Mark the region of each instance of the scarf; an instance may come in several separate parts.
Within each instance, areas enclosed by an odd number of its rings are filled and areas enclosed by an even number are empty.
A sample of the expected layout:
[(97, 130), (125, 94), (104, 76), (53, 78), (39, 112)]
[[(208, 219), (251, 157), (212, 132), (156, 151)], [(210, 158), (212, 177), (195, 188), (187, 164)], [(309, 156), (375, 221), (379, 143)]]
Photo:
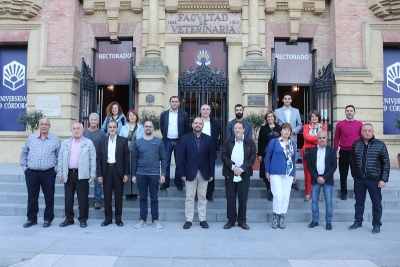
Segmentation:
[(317, 126), (313, 129), (311, 124), (307, 125), (309, 126), (309, 131), (308, 135), (311, 136), (317, 136), (317, 133), (322, 130), (322, 124), (319, 123), (315, 125)]
[(289, 137), (288, 142), (288, 143), (286, 146), (284, 143), (282, 137), (279, 137), (280, 146), (281, 146), (285, 155), (286, 159), (286, 176), (289, 176), (291, 172), (293, 169), (294, 165), (292, 161), (292, 157), (294, 153), (292, 142)]

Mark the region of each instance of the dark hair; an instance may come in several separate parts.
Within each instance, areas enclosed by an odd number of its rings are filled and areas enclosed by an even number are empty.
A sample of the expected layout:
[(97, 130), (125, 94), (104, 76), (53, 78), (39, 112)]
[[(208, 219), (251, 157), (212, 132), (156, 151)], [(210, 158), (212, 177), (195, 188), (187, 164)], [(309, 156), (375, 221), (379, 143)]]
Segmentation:
[(107, 107), (106, 110), (107, 116), (111, 116), (110, 117), (114, 114), (112, 114), (112, 109), (113, 105), (117, 105), (118, 109), (118, 115), (121, 115), (123, 113), (122, 109), (120, 105), (117, 101), (115, 101), (111, 102)]
[(292, 126), (288, 123), (283, 123), (280, 127), (280, 132), (284, 129), (290, 129), (291, 133), (292, 131)]
[(265, 115), (264, 118), (267, 123), (267, 118), (269, 114), (272, 114), (274, 117), (274, 121), (276, 121), (276, 117), (275, 113), (271, 110), (268, 110)]
[(126, 116), (129, 123), (129, 113), (131, 113), (136, 116), (137, 120), (136, 118), (136, 123), (140, 122), (139, 121), (139, 116), (136, 110), (132, 109), (128, 111)]
[(354, 105), (347, 105), (345, 108), (345, 110), (350, 107), (353, 108), (354, 112), (355, 110), (355, 109)]
[(289, 97), (293, 98), (291, 93), (289, 92), (285, 92), (282, 97), (282, 99), (286, 96), (291, 96)]
[(242, 107), (240, 108), (244, 109), (244, 106), (241, 104), (236, 104), (234, 108), (235, 111), (237, 107)]
[(245, 127), (242, 121), (236, 121), (233, 126), (235, 126), (237, 124), (241, 124), (244, 130), (245, 128)]
[(170, 103), (173, 98), (177, 98), (178, 100), (179, 101), (180, 101), (178, 96), (171, 96), (169, 100)]
[(115, 122), (118, 129), (118, 122), (115, 120), (109, 120), (107, 124), (107, 128), (109, 124), (113, 122), (114, 124)]
[(316, 110), (312, 110), (309, 114), (309, 118), (308, 116), (309, 121), (311, 121), (311, 118), (313, 114), (318, 117), (318, 123), (322, 122), (321, 121), (321, 117), (320, 113)]

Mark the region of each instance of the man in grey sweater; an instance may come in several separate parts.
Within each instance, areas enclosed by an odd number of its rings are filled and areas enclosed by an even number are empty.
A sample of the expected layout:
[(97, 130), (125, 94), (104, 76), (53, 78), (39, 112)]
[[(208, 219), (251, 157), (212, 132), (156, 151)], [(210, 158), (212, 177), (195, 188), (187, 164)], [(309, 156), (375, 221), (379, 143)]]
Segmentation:
[[(154, 126), (151, 121), (145, 121), (144, 128), (145, 134), (143, 138), (137, 140), (134, 144), (132, 162), (132, 182), (135, 183), (137, 182), (140, 196), (140, 220), (135, 226), (135, 228), (140, 228), (146, 226), (146, 223), (148, 211), (148, 193), (150, 193), (152, 222), (154, 227), (158, 229), (162, 229), (162, 226), (159, 220), (158, 205), (158, 184), (164, 183), (166, 170), (166, 161), (165, 148), (163, 142), (158, 138), (153, 136)], [(160, 172), (160, 161), (161, 163), (161, 175)]]

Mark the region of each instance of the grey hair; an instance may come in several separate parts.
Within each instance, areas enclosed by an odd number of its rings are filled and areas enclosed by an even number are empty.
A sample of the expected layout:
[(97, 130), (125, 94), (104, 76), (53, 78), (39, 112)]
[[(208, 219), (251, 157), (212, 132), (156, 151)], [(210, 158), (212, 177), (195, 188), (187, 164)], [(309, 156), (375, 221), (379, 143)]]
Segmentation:
[(72, 129), (74, 124), (78, 123), (82, 128), (83, 129), (84, 129), (83, 124), (77, 121), (75, 123), (74, 121), (71, 125), (71, 129)]
[(95, 112), (94, 112), (89, 115), (89, 119), (92, 117), (97, 117), (98, 120), (99, 118), (99, 114), (98, 114)]
[(363, 127), (365, 126), (369, 126), (373, 127), (374, 126), (370, 123), (365, 123), (364, 122)]
[(322, 133), (324, 133), (326, 137), (327, 136), (328, 136), (327, 132), (323, 130), (321, 130), (317, 132), (317, 136), (321, 134)]

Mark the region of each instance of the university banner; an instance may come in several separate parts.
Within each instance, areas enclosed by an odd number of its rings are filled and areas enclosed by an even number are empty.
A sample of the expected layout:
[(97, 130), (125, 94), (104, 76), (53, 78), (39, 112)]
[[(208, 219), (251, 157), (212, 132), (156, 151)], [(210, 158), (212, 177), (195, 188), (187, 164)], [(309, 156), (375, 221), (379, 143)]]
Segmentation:
[(1, 73), (0, 96), (0, 131), (24, 131), (27, 129), (17, 122), (18, 116), (21, 113), (26, 112), (27, 100), (27, 81), (26, 77), (27, 63), (27, 46), (19, 46), (15, 45), (13, 46), (0, 46), (0, 63)]
[(400, 48), (384, 48), (383, 54), (384, 60), (383, 58), (384, 79), (382, 87), (383, 103), (383, 134), (400, 134), (400, 130), (395, 129), (395, 124), (394, 120), (398, 118), (400, 119)]

